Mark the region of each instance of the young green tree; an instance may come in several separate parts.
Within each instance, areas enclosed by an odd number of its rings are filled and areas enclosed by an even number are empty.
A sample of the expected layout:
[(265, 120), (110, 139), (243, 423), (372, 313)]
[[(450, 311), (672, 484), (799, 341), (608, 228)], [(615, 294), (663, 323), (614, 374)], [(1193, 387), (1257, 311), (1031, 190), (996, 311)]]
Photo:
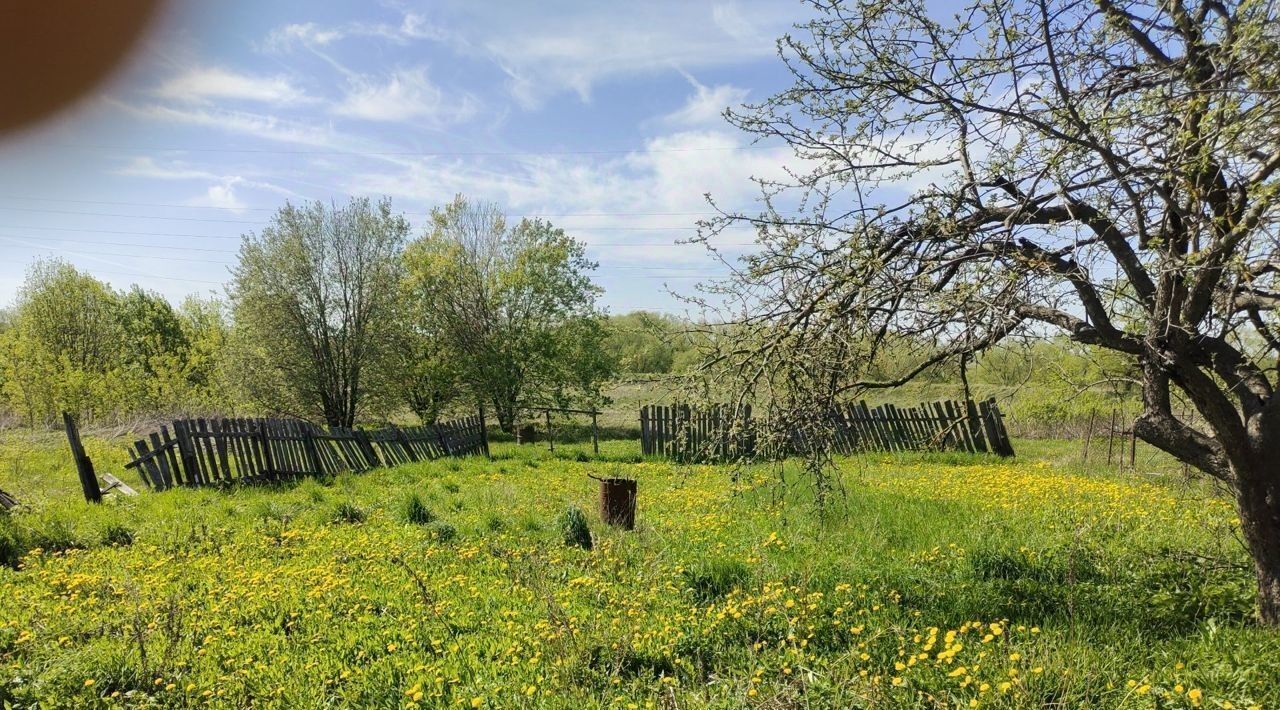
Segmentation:
[(436, 335), (461, 381), (480, 400), (491, 405), (501, 428), (511, 432), (522, 410), (532, 405), (555, 406), (599, 399), (599, 385), (614, 369), (602, 346), (605, 335), (595, 301), (600, 292), (589, 277), (596, 265), (586, 258), (584, 246), (544, 220), (526, 220), (510, 227), (496, 205), (473, 203), (460, 196), (432, 213), (430, 232), (409, 245), (405, 254), (409, 289), (422, 332)]
[(9, 406), (32, 426), (49, 424), (63, 409), (93, 417), (132, 408), (130, 383), (124, 378), (120, 299), (110, 287), (62, 260), (50, 259), (32, 264), (13, 310), (11, 323), (1, 339), (4, 395)]
[(342, 206), (314, 203), (300, 207), (288, 204), (277, 212), (271, 225), (259, 234), (244, 237), (230, 290), (235, 326), (233, 340), (240, 380), (247, 396), (262, 408), (307, 417), (318, 416), (330, 425), (351, 426), (382, 376), (394, 341), (397, 291), (401, 276), (400, 252), (410, 228), (404, 217), (392, 213), (390, 202), (357, 198)]

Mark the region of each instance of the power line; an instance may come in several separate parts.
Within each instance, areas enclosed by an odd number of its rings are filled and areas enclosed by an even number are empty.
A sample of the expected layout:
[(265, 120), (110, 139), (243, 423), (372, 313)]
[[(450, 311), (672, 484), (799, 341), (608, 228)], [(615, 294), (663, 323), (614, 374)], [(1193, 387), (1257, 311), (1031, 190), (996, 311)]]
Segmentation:
[[(142, 236), (240, 240), (244, 235), (215, 235), (207, 234), (142, 232), (127, 230), (108, 230), (92, 228), (70, 227), (54, 227), (39, 225), (0, 225), (0, 229), (13, 230), (31, 230), (110, 234), (136, 236)], [(641, 231), (664, 232), (687, 231), (689, 227), (644, 227), (593, 226), (589, 227), (570, 227), (569, 229), (589, 232), (600, 231)], [(682, 245), (674, 242), (666, 243), (653, 242), (651, 243), (635, 243), (634, 246), (677, 246)], [(627, 246), (632, 245), (625, 243), (586, 242), (587, 246)], [(717, 243), (716, 246), (749, 246), (749, 243)]]
[[(21, 246), (38, 251), (49, 251), (77, 255), (187, 262), (225, 266), (234, 266), (235, 262), (222, 261), (206, 258), (191, 258), (128, 253), (96, 251), (77, 249), (67, 249), (24, 243), (21, 237), (14, 237), (0, 234), (0, 239), (15, 241)], [(615, 266), (605, 265), (597, 268), (596, 271), (610, 271), (625, 270), (660, 273), (674, 272), (673, 278), (697, 278), (719, 275), (705, 273), (707, 269), (701, 266), (635, 266), (625, 265)], [(696, 275), (683, 275), (690, 271), (704, 272)], [(200, 250), (204, 251), (219, 251), (223, 253), (235, 253), (224, 250)]]
[(15, 240), (43, 240), (58, 243), (64, 243), (85, 244), (103, 246), (110, 246), (133, 247), (148, 249), (155, 249), (226, 254), (236, 254), (238, 250), (228, 249), (214, 249), (195, 247), (126, 242), (119, 242), (92, 240), (81, 240), (58, 237), (50, 239), (42, 237), (30, 237), (18, 235), (0, 235), (0, 238)]
[[(71, 199), (67, 198), (51, 198), (11, 195), (0, 195), (0, 199), (58, 203), (118, 206), (150, 207), (176, 209), (219, 210), (237, 212), (247, 211), (262, 212), (276, 212), (280, 207), (240, 207), (120, 201)], [(709, 216), (721, 214), (713, 210), (701, 211), (605, 212), (512, 214), (505, 216), (516, 218), (553, 218), (660, 216)], [(414, 211), (405, 211), (400, 214), (420, 216), (429, 216), (432, 212)], [(19, 209), (8, 207), (0, 207), (0, 209)], [(309, 203), (317, 200), (305, 198)], [(29, 208), (22, 211), (37, 211)]]
[(658, 154), (700, 152), (730, 152), (774, 149), (779, 146), (757, 145), (733, 146), (705, 146), (682, 148), (637, 148), (581, 150), (509, 151), (360, 151), (203, 147), (122, 146), (75, 144), (54, 144), (61, 147), (79, 149), (148, 152), (223, 153), (248, 154), (313, 155), (368, 157), (397, 156), (446, 157), (521, 157), (555, 155), (603, 155)]

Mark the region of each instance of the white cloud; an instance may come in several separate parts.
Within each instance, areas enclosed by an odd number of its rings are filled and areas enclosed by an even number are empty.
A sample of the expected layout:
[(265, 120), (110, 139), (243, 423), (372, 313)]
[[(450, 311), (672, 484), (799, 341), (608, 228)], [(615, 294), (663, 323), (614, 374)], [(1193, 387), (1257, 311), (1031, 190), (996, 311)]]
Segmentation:
[(186, 203), (195, 206), (227, 207), (241, 210), (245, 205), (238, 199), (234, 187), (264, 191), (293, 198), (302, 198), (296, 192), (267, 181), (247, 178), (241, 175), (227, 175), (192, 167), (182, 162), (172, 161), (162, 164), (149, 156), (135, 156), (123, 167), (113, 171), (116, 175), (167, 181), (208, 181), (213, 183), (204, 195)]
[(264, 48), (273, 51), (286, 51), (290, 49), (296, 44), (307, 46), (321, 46), (329, 44), (342, 38), (345, 34), (342, 30), (334, 28), (325, 28), (311, 22), (285, 25), (271, 31), (264, 44)]
[(139, 118), (190, 125), (249, 135), (267, 140), (327, 148), (335, 145), (340, 139), (331, 126), (314, 124), (287, 119), (270, 114), (202, 107), (183, 108), (159, 104), (135, 104), (109, 99), (109, 103)]
[(453, 39), (452, 35), (439, 26), (430, 22), (420, 14), (407, 11), (398, 24), (375, 22), (354, 22), (332, 27), (323, 27), (312, 22), (290, 24), (279, 27), (270, 32), (260, 47), (269, 51), (288, 52), (298, 45), (311, 48), (322, 47), (350, 37), (370, 37), (379, 38), (399, 44), (406, 44), (413, 41), (442, 41)]
[(372, 121), (398, 122), (411, 121), (425, 122), (436, 128), (462, 121), (475, 114), (476, 101), (469, 96), (446, 96), (445, 92), (429, 80), (424, 68), (394, 72), (383, 81), (364, 75), (354, 75), (349, 78), (349, 88), (343, 100), (331, 108), (338, 115)]
[(609, 78), (667, 71), (675, 67), (693, 70), (767, 58), (774, 53), (774, 38), (783, 32), (796, 17), (796, 8), (774, 2), (752, 2), (748, 12), (733, 6), (670, 1), (648, 3), (575, 5), (571, 11), (557, 12), (540, 5), (533, 12), (477, 5), (470, 10), (469, 36), (508, 74), (510, 94), (525, 108), (537, 107), (556, 94), (571, 90), (586, 102), (596, 84)]
[(239, 211), (244, 209), (247, 205), (239, 199), (235, 192), (235, 186), (244, 181), (237, 176), (226, 178), (219, 183), (210, 186), (207, 190), (206, 194), (188, 202), (193, 206), (212, 207)]
[[(750, 210), (760, 192), (751, 177), (779, 179), (785, 176), (783, 165), (795, 162), (789, 149), (745, 146), (739, 136), (727, 130), (682, 130), (648, 140), (644, 150), (606, 158), (576, 155), (543, 155), (514, 160), (497, 158), (480, 165), (476, 159), (400, 158), (400, 169), (358, 173), (347, 179), (346, 191), (355, 194), (387, 194), (403, 202), (427, 207), (447, 200), (457, 193), (500, 204), (512, 214), (580, 215), (550, 219), (589, 244), (608, 245), (607, 258), (647, 263), (705, 262), (702, 250), (673, 243), (696, 235), (696, 222), (711, 209), (704, 196), (709, 193), (724, 207)], [(731, 242), (751, 241), (750, 237), (737, 233)]]
[(188, 167), (182, 164), (172, 163), (163, 166), (156, 162), (154, 158), (147, 156), (133, 157), (126, 166), (114, 171), (116, 175), (157, 179), (164, 180), (196, 180), (219, 179), (217, 175), (208, 171)]
[(727, 108), (741, 105), (745, 100), (750, 90), (729, 85), (705, 86), (699, 83), (691, 75), (685, 75), (696, 90), (681, 108), (663, 117), (663, 122), (674, 125), (691, 127), (723, 124), (722, 112)]
[(154, 92), (160, 97), (182, 101), (201, 103), (214, 99), (226, 99), (252, 101), (276, 104), (296, 103), (308, 100), (306, 94), (292, 84), (288, 78), (281, 76), (256, 76), (239, 73), (217, 67), (195, 67), (166, 81)]

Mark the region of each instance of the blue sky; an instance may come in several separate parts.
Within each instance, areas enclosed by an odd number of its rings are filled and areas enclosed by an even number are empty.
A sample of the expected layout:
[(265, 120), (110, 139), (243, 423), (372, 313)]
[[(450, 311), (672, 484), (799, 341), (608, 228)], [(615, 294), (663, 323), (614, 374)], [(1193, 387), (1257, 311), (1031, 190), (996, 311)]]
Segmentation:
[[(684, 290), (718, 269), (699, 247), (675, 245), (708, 210), (705, 192), (727, 207), (750, 208), (758, 194), (749, 177), (777, 175), (789, 152), (777, 146), (753, 146), (718, 116), (726, 105), (765, 98), (788, 83), (773, 42), (807, 14), (800, 2), (744, 0), (624, 3), (578, 2), (220, 2), (176, 4), (126, 69), (105, 88), (47, 126), (0, 140), (0, 301), (10, 303), (31, 261), (40, 256), (58, 255), (122, 288), (135, 281), (176, 301), (191, 292), (221, 292), (242, 233), (259, 229), (284, 200), (344, 200), (349, 195), (389, 195), (420, 231), (428, 210), (458, 193), (499, 203), (512, 215), (544, 215), (588, 244), (610, 311), (682, 308), (664, 289)], [(745, 249), (749, 233), (725, 237), (730, 249)]]

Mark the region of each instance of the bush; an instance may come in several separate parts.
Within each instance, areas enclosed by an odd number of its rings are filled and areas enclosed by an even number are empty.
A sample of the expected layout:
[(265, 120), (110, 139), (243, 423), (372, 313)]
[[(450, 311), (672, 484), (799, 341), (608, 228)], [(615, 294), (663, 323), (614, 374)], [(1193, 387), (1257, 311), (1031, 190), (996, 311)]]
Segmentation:
[(427, 529), (433, 540), (440, 543), (448, 543), (453, 541), (457, 536), (456, 528), (448, 523), (441, 521), (436, 521), (428, 524)]
[(17, 569), (22, 553), (22, 549), (15, 530), (6, 516), (0, 516), (0, 566), (13, 568)]
[(134, 532), (122, 524), (116, 523), (112, 523), (105, 528), (102, 535), (102, 544), (106, 546), (125, 547), (131, 545), (134, 541)]
[(367, 512), (348, 501), (345, 501), (336, 505), (334, 521), (339, 523), (358, 524), (365, 522), (367, 518)]
[(593, 549), (592, 535), (585, 515), (580, 508), (574, 506), (569, 508), (561, 515), (559, 523), (565, 545), (577, 547), (586, 550)]
[(60, 517), (52, 517), (47, 519), (31, 528), (27, 537), (25, 547), (29, 550), (38, 548), (46, 552), (61, 552), (74, 549), (82, 549), (86, 546), (76, 537), (74, 529), (68, 521)]
[(436, 515), (427, 507), (422, 498), (417, 492), (413, 492), (407, 497), (402, 505), (402, 515), (405, 521), (412, 524), (423, 525), (429, 524), (436, 520)]
[(705, 604), (720, 598), (746, 583), (750, 575), (749, 570), (744, 563), (734, 560), (715, 559), (701, 563), (695, 567), (684, 570), (683, 575), (686, 587), (697, 601)]

